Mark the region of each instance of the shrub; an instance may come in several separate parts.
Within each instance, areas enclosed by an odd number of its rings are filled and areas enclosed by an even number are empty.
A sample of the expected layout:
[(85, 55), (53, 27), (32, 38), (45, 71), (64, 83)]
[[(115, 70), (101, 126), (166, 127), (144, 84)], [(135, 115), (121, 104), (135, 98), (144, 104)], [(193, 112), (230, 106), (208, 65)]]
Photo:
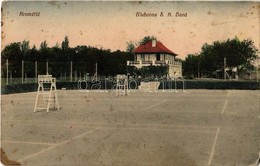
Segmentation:
[[(234, 81), (212, 80), (185, 80), (184, 83), (184, 88), (187, 89), (228, 89), (249, 90), (255, 90), (260, 89), (260, 83), (255, 81)], [(38, 84), (34, 83), (25, 83), (27, 84), (6, 85), (1, 87), (1, 94), (23, 93), (37, 91)], [(100, 82), (88, 82), (87, 90), (88, 89), (98, 89), (100, 86), (100, 89), (111, 89), (116, 84), (115, 80), (111, 80), (106, 82), (103, 80)], [(79, 90), (78, 83), (79, 82), (57, 82), (56, 87), (57, 85), (57, 89), (65, 88), (69, 90)], [(172, 81), (162, 79), (161, 78), (160, 83), (159, 89), (174, 89), (175, 87), (175, 82), (171, 80)], [(132, 89), (137, 88), (140, 84), (141, 79), (135, 79), (133, 82), (129, 81), (130, 88)], [(176, 81), (177, 90), (178, 89), (182, 89), (183, 87), (183, 82), (181, 81)], [(86, 83), (82, 82), (81, 87), (82, 89), (86, 89)], [(145, 80), (148, 81), (154, 81), (152, 80)]]

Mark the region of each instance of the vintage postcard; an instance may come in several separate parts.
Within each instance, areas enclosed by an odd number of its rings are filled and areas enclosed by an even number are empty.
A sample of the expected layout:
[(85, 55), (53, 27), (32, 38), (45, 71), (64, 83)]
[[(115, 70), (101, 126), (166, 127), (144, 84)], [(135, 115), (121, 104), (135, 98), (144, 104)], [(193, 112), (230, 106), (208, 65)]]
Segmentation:
[(1, 165), (47, 166), (91, 166), (95, 165), (116, 166), (150, 165), (157, 166), (260, 166), (260, 81), (260, 2), (232, 2), (136, 1), (3, 1), (1, 5), (1, 157)]

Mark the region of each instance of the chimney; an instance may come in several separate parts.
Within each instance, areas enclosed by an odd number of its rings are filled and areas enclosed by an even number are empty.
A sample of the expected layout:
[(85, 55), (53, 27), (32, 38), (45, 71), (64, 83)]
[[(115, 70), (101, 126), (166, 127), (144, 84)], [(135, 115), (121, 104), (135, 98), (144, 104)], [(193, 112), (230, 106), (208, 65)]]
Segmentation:
[(152, 47), (155, 47), (156, 45), (156, 40), (153, 39), (152, 42)]

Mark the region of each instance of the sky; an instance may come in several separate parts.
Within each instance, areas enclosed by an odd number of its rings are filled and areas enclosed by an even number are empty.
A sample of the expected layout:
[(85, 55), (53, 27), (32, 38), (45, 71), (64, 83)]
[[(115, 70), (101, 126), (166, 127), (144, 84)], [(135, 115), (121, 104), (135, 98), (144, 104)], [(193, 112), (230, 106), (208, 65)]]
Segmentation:
[[(260, 2), (157, 2), (153, 1), (145, 2), (115, 2), (101, 1), (97, 2), (83, 1), (78, 2), (66, 1), (37, 1), (23, 1), (21, 2), (7, 1), (2, 3), (2, 49), (7, 45), (13, 42), (20, 42), (24, 40), (29, 40), (31, 48), (34, 44), (38, 49), (42, 41), (46, 40), (49, 47), (56, 45), (56, 43), (61, 44), (65, 36), (68, 36), (70, 48), (79, 45), (87, 45), (105, 49), (118, 50), (126, 51), (127, 42), (137, 42), (145, 36), (154, 36), (168, 48), (178, 54), (179, 58), (184, 59), (187, 54), (199, 53), (203, 44), (207, 43), (209, 44), (218, 40), (222, 41), (236, 37), (241, 40), (250, 39), (254, 41), (256, 47), (259, 48), (260, 30)], [(137, 12), (157, 14), (157, 17), (137, 17)], [(40, 12), (39, 16), (24, 16), (20, 15), (21, 12), (25, 13)], [(188, 15), (185, 17), (176, 17), (176, 12), (182, 13)], [(167, 17), (167, 13), (171, 13), (171, 17)], [(162, 11), (163, 17), (159, 16)]]

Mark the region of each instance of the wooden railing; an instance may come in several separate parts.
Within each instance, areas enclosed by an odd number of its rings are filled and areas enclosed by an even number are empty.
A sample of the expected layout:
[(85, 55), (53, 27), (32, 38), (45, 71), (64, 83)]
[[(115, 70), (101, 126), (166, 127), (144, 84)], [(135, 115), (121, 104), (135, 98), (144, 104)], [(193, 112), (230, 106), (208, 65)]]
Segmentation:
[(130, 65), (163, 65), (170, 64), (177, 65), (181, 66), (182, 64), (182, 63), (177, 61), (173, 62), (168, 60), (163, 60), (161, 61), (128, 61), (127, 64)]

